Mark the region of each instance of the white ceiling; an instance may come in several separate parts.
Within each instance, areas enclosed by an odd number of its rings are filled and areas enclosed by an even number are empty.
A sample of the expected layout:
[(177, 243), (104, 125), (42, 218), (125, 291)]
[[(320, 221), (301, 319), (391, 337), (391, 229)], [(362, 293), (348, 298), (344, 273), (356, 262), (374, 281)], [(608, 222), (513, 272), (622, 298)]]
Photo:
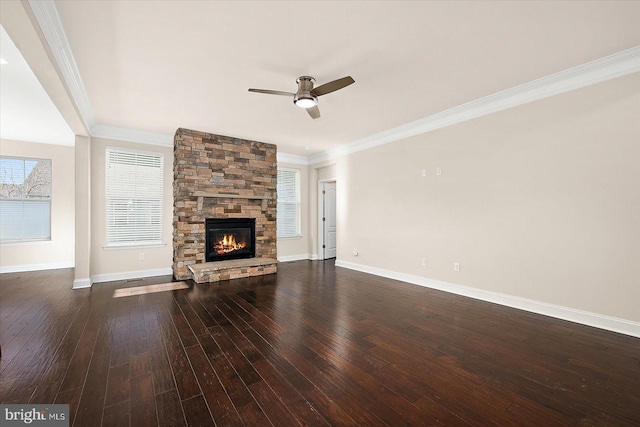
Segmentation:
[(37, 142), (61, 145), (74, 145), (75, 138), (73, 133), (12, 41), (2, 26), (0, 26), (0, 55), (7, 63), (0, 65), (0, 138), (14, 140)]
[[(317, 1), (313, 2), (267, 1), (96, 1), (56, 0), (55, 5), (89, 103), (84, 116), (91, 116), (94, 128), (122, 128), (171, 136), (180, 127), (278, 144), (279, 152), (308, 156), (348, 144), (469, 102), (640, 45), (640, 1), (570, 1), (566, 2), (490, 1)], [(248, 93), (248, 87), (295, 92), (295, 78), (301, 75), (311, 75), (321, 84), (350, 74), (357, 83), (319, 99), (322, 118), (314, 121), (285, 97)]]

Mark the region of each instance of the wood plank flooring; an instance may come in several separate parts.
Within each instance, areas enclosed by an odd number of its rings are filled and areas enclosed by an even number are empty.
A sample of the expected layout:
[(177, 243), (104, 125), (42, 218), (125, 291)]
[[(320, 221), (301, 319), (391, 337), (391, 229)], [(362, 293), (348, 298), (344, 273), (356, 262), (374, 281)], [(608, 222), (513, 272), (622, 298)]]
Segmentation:
[(114, 290), (169, 282), (170, 276), (96, 284), (91, 289), (71, 291), (72, 270), (0, 274), (0, 403), (69, 403), (72, 426), (242, 426), (344, 425), (540, 426), (586, 425), (640, 426), (640, 339), (600, 330), (336, 267), (329, 261), (280, 263), (277, 275), (200, 285), (188, 282), (188, 289), (113, 298)]

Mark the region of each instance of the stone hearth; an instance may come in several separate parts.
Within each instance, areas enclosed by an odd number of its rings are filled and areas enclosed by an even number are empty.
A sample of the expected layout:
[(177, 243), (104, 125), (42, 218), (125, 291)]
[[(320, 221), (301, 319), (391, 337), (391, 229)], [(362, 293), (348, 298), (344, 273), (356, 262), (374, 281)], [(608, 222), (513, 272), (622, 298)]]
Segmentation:
[(276, 273), (277, 269), (277, 260), (268, 258), (252, 258), (250, 259), (245, 259), (211, 262), (200, 264), (195, 264), (189, 265), (189, 270), (191, 271), (193, 280), (197, 283), (202, 283), (215, 282), (224, 280), (248, 277), (264, 275)]
[[(212, 134), (180, 128), (176, 132), (174, 139), (174, 163), (173, 274), (176, 279), (183, 280), (192, 278), (199, 283), (233, 278), (275, 273), (277, 268), (276, 231), (276, 201), (277, 165), (275, 145)], [(205, 263), (205, 222), (206, 218), (256, 218), (256, 257), (243, 260), (242, 265), (236, 265), (231, 261), (222, 261), (233, 265), (224, 266), (218, 263)]]

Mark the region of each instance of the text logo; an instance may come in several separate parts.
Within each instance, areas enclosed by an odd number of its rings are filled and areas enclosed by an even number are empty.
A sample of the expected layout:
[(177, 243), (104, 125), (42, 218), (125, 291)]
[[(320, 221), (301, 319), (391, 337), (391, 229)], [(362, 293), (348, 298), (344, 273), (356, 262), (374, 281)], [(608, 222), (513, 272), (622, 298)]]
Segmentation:
[(56, 427), (69, 427), (69, 405), (65, 404), (37, 405), (30, 405), (12, 404), (10, 405), (0, 405), (0, 427), (23, 426)]

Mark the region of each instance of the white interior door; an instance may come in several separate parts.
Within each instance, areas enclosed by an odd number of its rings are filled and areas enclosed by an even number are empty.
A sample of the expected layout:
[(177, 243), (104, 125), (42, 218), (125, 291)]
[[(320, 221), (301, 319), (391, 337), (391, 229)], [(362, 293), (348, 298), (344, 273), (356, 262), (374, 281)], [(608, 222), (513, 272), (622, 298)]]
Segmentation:
[(323, 184), (323, 242), (323, 259), (334, 258), (336, 257), (336, 186), (336, 182), (328, 182)]

